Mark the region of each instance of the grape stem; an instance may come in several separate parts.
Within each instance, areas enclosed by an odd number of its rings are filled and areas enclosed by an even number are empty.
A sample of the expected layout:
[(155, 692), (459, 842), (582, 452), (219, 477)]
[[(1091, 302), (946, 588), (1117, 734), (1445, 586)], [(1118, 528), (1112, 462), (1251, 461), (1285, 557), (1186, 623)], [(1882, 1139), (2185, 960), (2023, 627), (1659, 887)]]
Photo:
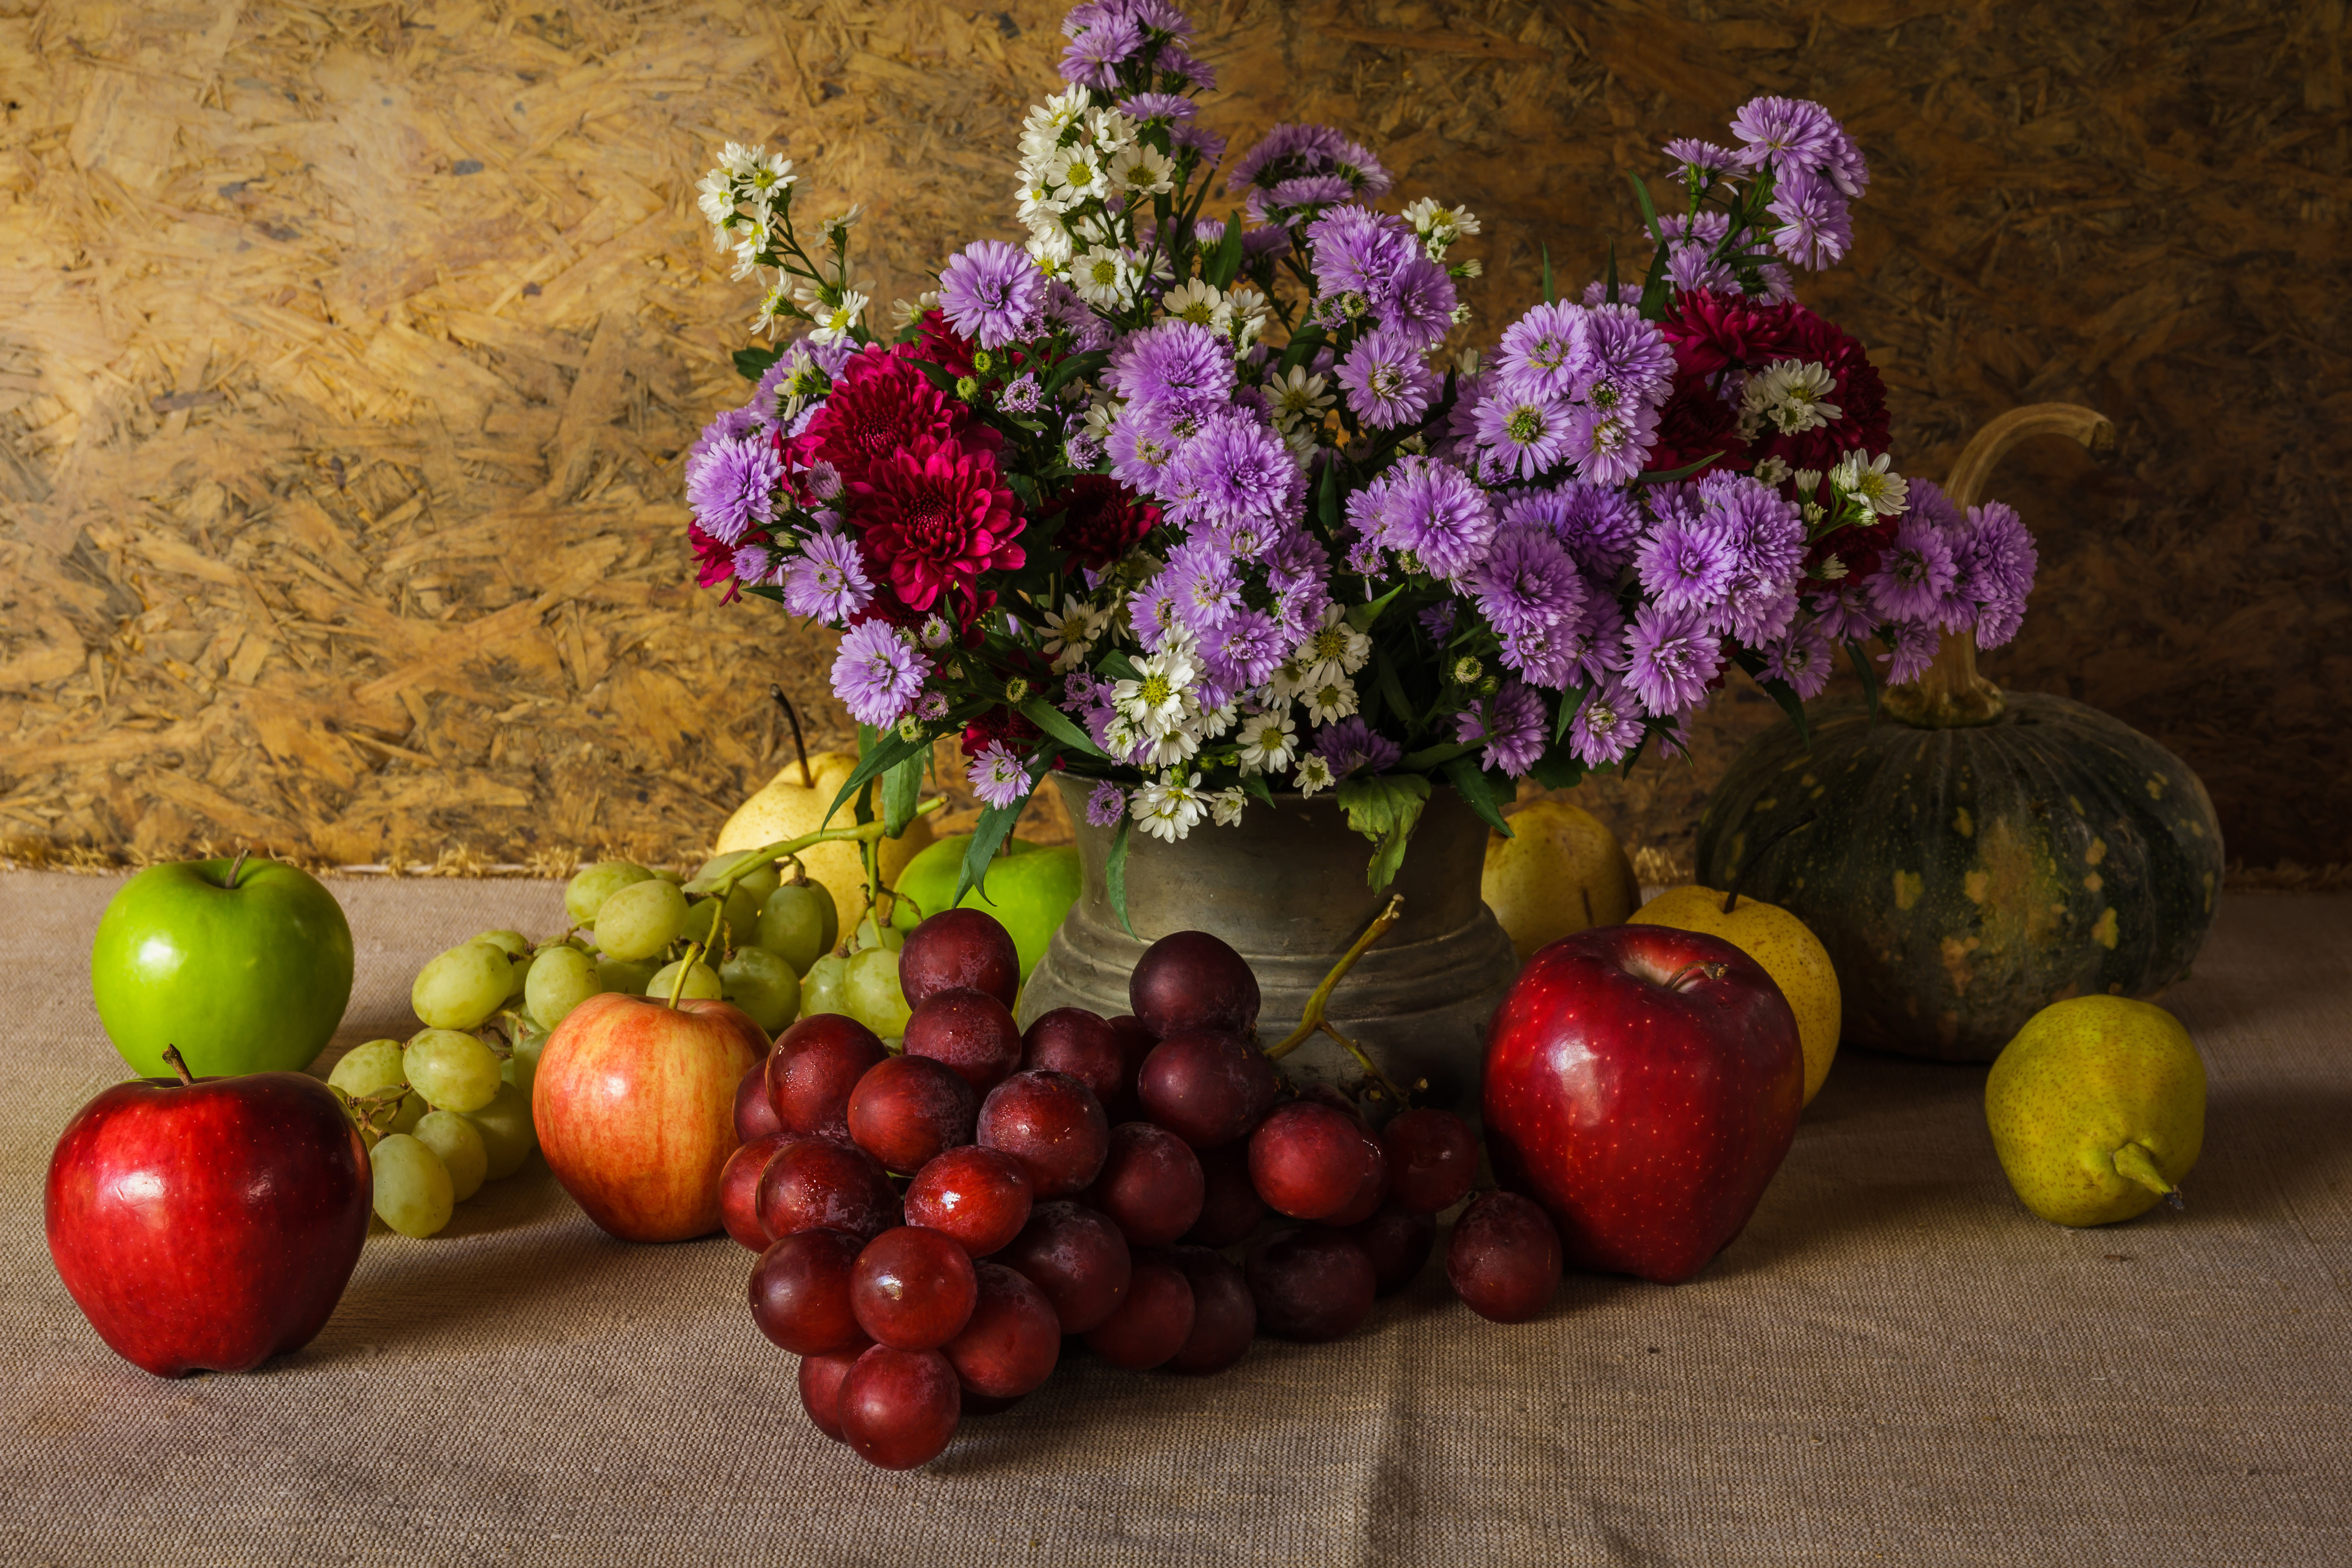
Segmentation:
[(1360, 958), (1402, 918), (1402, 895), (1393, 895), (1387, 905), (1338, 961), (1309, 996), (1297, 1026), (1281, 1041), (1265, 1050), (1267, 1058), (1278, 1060), (1319, 1032), (1326, 1035), (1351, 1053), (1381, 1089), (1401, 1107), (1408, 1101), (1359, 1046), (1328, 1023), (1326, 1013), (1331, 994)]
[(174, 1044), (167, 1044), (163, 1052), (163, 1058), (174, 1071), (181, 1086), (192, 1086), (194, 1080), (184, 1058)]

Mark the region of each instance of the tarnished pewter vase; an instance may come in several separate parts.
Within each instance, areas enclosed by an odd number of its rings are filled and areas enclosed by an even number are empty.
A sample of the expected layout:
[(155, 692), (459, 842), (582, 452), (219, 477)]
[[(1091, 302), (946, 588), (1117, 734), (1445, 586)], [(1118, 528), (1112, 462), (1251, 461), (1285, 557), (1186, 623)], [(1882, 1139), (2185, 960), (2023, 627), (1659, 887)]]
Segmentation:
[[(1083, 873), (1082, 893), (1025, 985), (1018, 1009), (1022, 1026), (1052, 1008), (1076, 1005), (1108, 1016), (1129, 1012), (1129, 973), (1150, 941), (1181, 930), (1204, 930), (1235, 947), (1257, 975), (1263, 997), (1258, 1036), (1268, 1044), (1289, 1034), (1317, 984), (1395, 892), (1404, 897), (1401, 921), (1359, 961), (1333, 995), (1326, 1015), (1402, 1087), (1427, 1079), (1426, 1103), (1474, 1109), (1486, 1024), (1517, 969), (1510, 941), (1479, 896), (1486, 826), (1450, 787), (1434, 789), (1391, 888), (1375, 894), (1365, 879), (1371, 847), (1329, 795), (1277, 795), (1273, 805), (1252, 800), (1236, 826), (1201, 826), (1175, 844), (1131, 832), (1125, 879), (1134, 937), (1122, 929), (1106, 891), (1105, 865), (1115, 833), (1085, 823), (1086, 782), (1057, 777), (1075, 829)], [(1365, 1074), (1345, 1050), (1320, 1035), (1283, 1059), (1282, 1071), (1296, 1081), (1358, 1082)]]

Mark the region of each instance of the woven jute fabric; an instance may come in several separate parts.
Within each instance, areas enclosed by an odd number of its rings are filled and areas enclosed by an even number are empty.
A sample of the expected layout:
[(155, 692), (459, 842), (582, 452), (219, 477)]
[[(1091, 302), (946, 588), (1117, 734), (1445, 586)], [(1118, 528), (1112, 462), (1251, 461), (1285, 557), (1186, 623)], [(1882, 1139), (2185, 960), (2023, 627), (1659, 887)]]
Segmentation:
[[(0, 1562), (26, 1564), (2329, 1564), (2352, 1561), (2352, 899), (2274, 894), (2232, 897), (2196, 974), (2168, 998), (2204, 1051), (2213, 1084), (2205, 1155), (2188, 1183), (2189, 1208), (2095, 1231), (2064, 1231), (2026, 1215), (2004, 1184), (1980, 1113), (1984, 1071), (1850, 1053), (1839, 1061), (1748, 1231), (1696, 1280), (1674, 1288), (1571, 1276), (1549, 1317), (1520, 1328), (1488, 1325), (1452, 1300), (1436, 1264), (1342, 1344), (1258, 1343), (1233, 1372), (1209, 1380), (1118, 1373), (1074, 1350), (1052, 1382), (1008, 1414), (969, 1420), (943, 1458), (910, 1474), (877, 1472), (814, 1430), (798, 1407), (792, 1359), (758, 1335), (744, 1303), (751, 1255), (729, 1240), (634, 1247), (599, 1234), (537, 1163), (465, 1205), (439, 1238), (373, 1237), (338, 1312), (309, 1349), (253, 1373), (161, 1381), (113, 1357), (77, 1313), (45, 1252), (39, 1193), (52, 1142), (75, 1108), (122, 1075), (88, 999), (87, 942), (113, 880), (0, 875), (0, 1319), (9, 1347), (0, 1394)], [(429, 953), (488, 926), (547, 931), (561, 918), (551, 883), (335, 881), (358, 940), (359, 985), (336, 1047), (408, 1031), (407, 983)]]

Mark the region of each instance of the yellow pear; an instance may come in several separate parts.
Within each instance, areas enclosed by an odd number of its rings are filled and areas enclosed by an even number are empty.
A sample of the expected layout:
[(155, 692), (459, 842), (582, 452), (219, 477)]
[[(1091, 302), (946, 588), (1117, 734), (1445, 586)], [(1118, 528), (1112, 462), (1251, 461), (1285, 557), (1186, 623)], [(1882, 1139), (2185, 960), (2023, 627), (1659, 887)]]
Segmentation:
[[(723, 854), (804, 836), (826, 826), (844, 826), (855, 824), (854, 797), (827, 821), (824, 814), (856, 766), (857, 759), (853, 753), (829, 751), (809, 754), (806, 766), (814, 783), (803, 784), (800, 763), (790, 763), (737, 810), (719, 833), (713, 853)], [(811, 879), (823, 884), (835, 900), (843, 931), (854, 929), (866, 911), (864, 874), (856, 844), (833, 841), (808, 849), (800, 856)], [(879, 863), (885, 882), (894, 883), (905, 864), (933, 840), (929, 817), (919, 817), (899, 838), (883, 840)]]
[(2089, 1227), (2135, 1217), (2176, 1191), (2201, 1152), (2207, 1079), (2200, 1058), (2183, 1026), (2162, 1007), (2122, 997), (2097, 994), (2057, 1002), (2032, 1016), (1990, 1069), (1985, 1108), (1997, 1154), (2014, 1190), (2030, 1211), (2057, 1225)]
[(1722, 891), (1688, 884), (1664, 891), (1631, 917), (1633, 923), (1652, 923), (1717, 936), (1748, 954), (1773, 977), (1797, 1017), (1804, 1065), (1803, 1102), (1810, 1103), (1822, 1087), (1836, 1054), (1841, 1033), (1842, 1002), (1838, 981), (1823, 945), (1800, 919), (1780, 907), (1741, 896), (1731, 901)]
[(1590, 814), (1564, 801), (1547, 798), (1531, 801), (1508, 817), (1514, 837), (1490, 832), (1485, 856), (1481, 891), (1523, 962), (1543, 945), (1589, 928), (1623, 923), (1638, 901), (1638, 885), (1625, 853), (1610, 831)]

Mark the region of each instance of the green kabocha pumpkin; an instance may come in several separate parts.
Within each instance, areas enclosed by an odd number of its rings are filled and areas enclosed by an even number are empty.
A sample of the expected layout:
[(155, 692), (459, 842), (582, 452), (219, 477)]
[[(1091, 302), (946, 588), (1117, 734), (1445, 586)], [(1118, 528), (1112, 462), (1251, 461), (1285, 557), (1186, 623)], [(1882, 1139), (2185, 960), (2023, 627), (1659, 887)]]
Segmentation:
[[(1827, 948), (1842, 989), (1845, 1042), (1940, 1060), (1990, 1060), (2044, 1005), (2093, 993), (2148, 999), (2187, 973), (2213, 920), (2224, 865), (2220, 826), (2204, 787), (2188, 765), (2149, 738), (2095, 709), (2054, 695), (2002, 692), (1975, 672), (1972, 637), (1947, 636), (1934, 665), (1916, 684), (1890, 690), (1874, 717), (1860, 702), (1827, 705), (1810, 720), (1810, 742), (1791, 726), (1776, 727), (1744, 748), (1711, 796), (1699, 829), (1696, 876), (1704, 885), (1740, 889), (1799, 915)], [(1947, 491), (1958, 505), (1970, 505), (1999, 453), (2021, 435), (2062, 431), (2090, 442), (2107, 429), (2091, 411), (2054, 404), (2018, 410), (1990, 426), (1963, 455)]]

